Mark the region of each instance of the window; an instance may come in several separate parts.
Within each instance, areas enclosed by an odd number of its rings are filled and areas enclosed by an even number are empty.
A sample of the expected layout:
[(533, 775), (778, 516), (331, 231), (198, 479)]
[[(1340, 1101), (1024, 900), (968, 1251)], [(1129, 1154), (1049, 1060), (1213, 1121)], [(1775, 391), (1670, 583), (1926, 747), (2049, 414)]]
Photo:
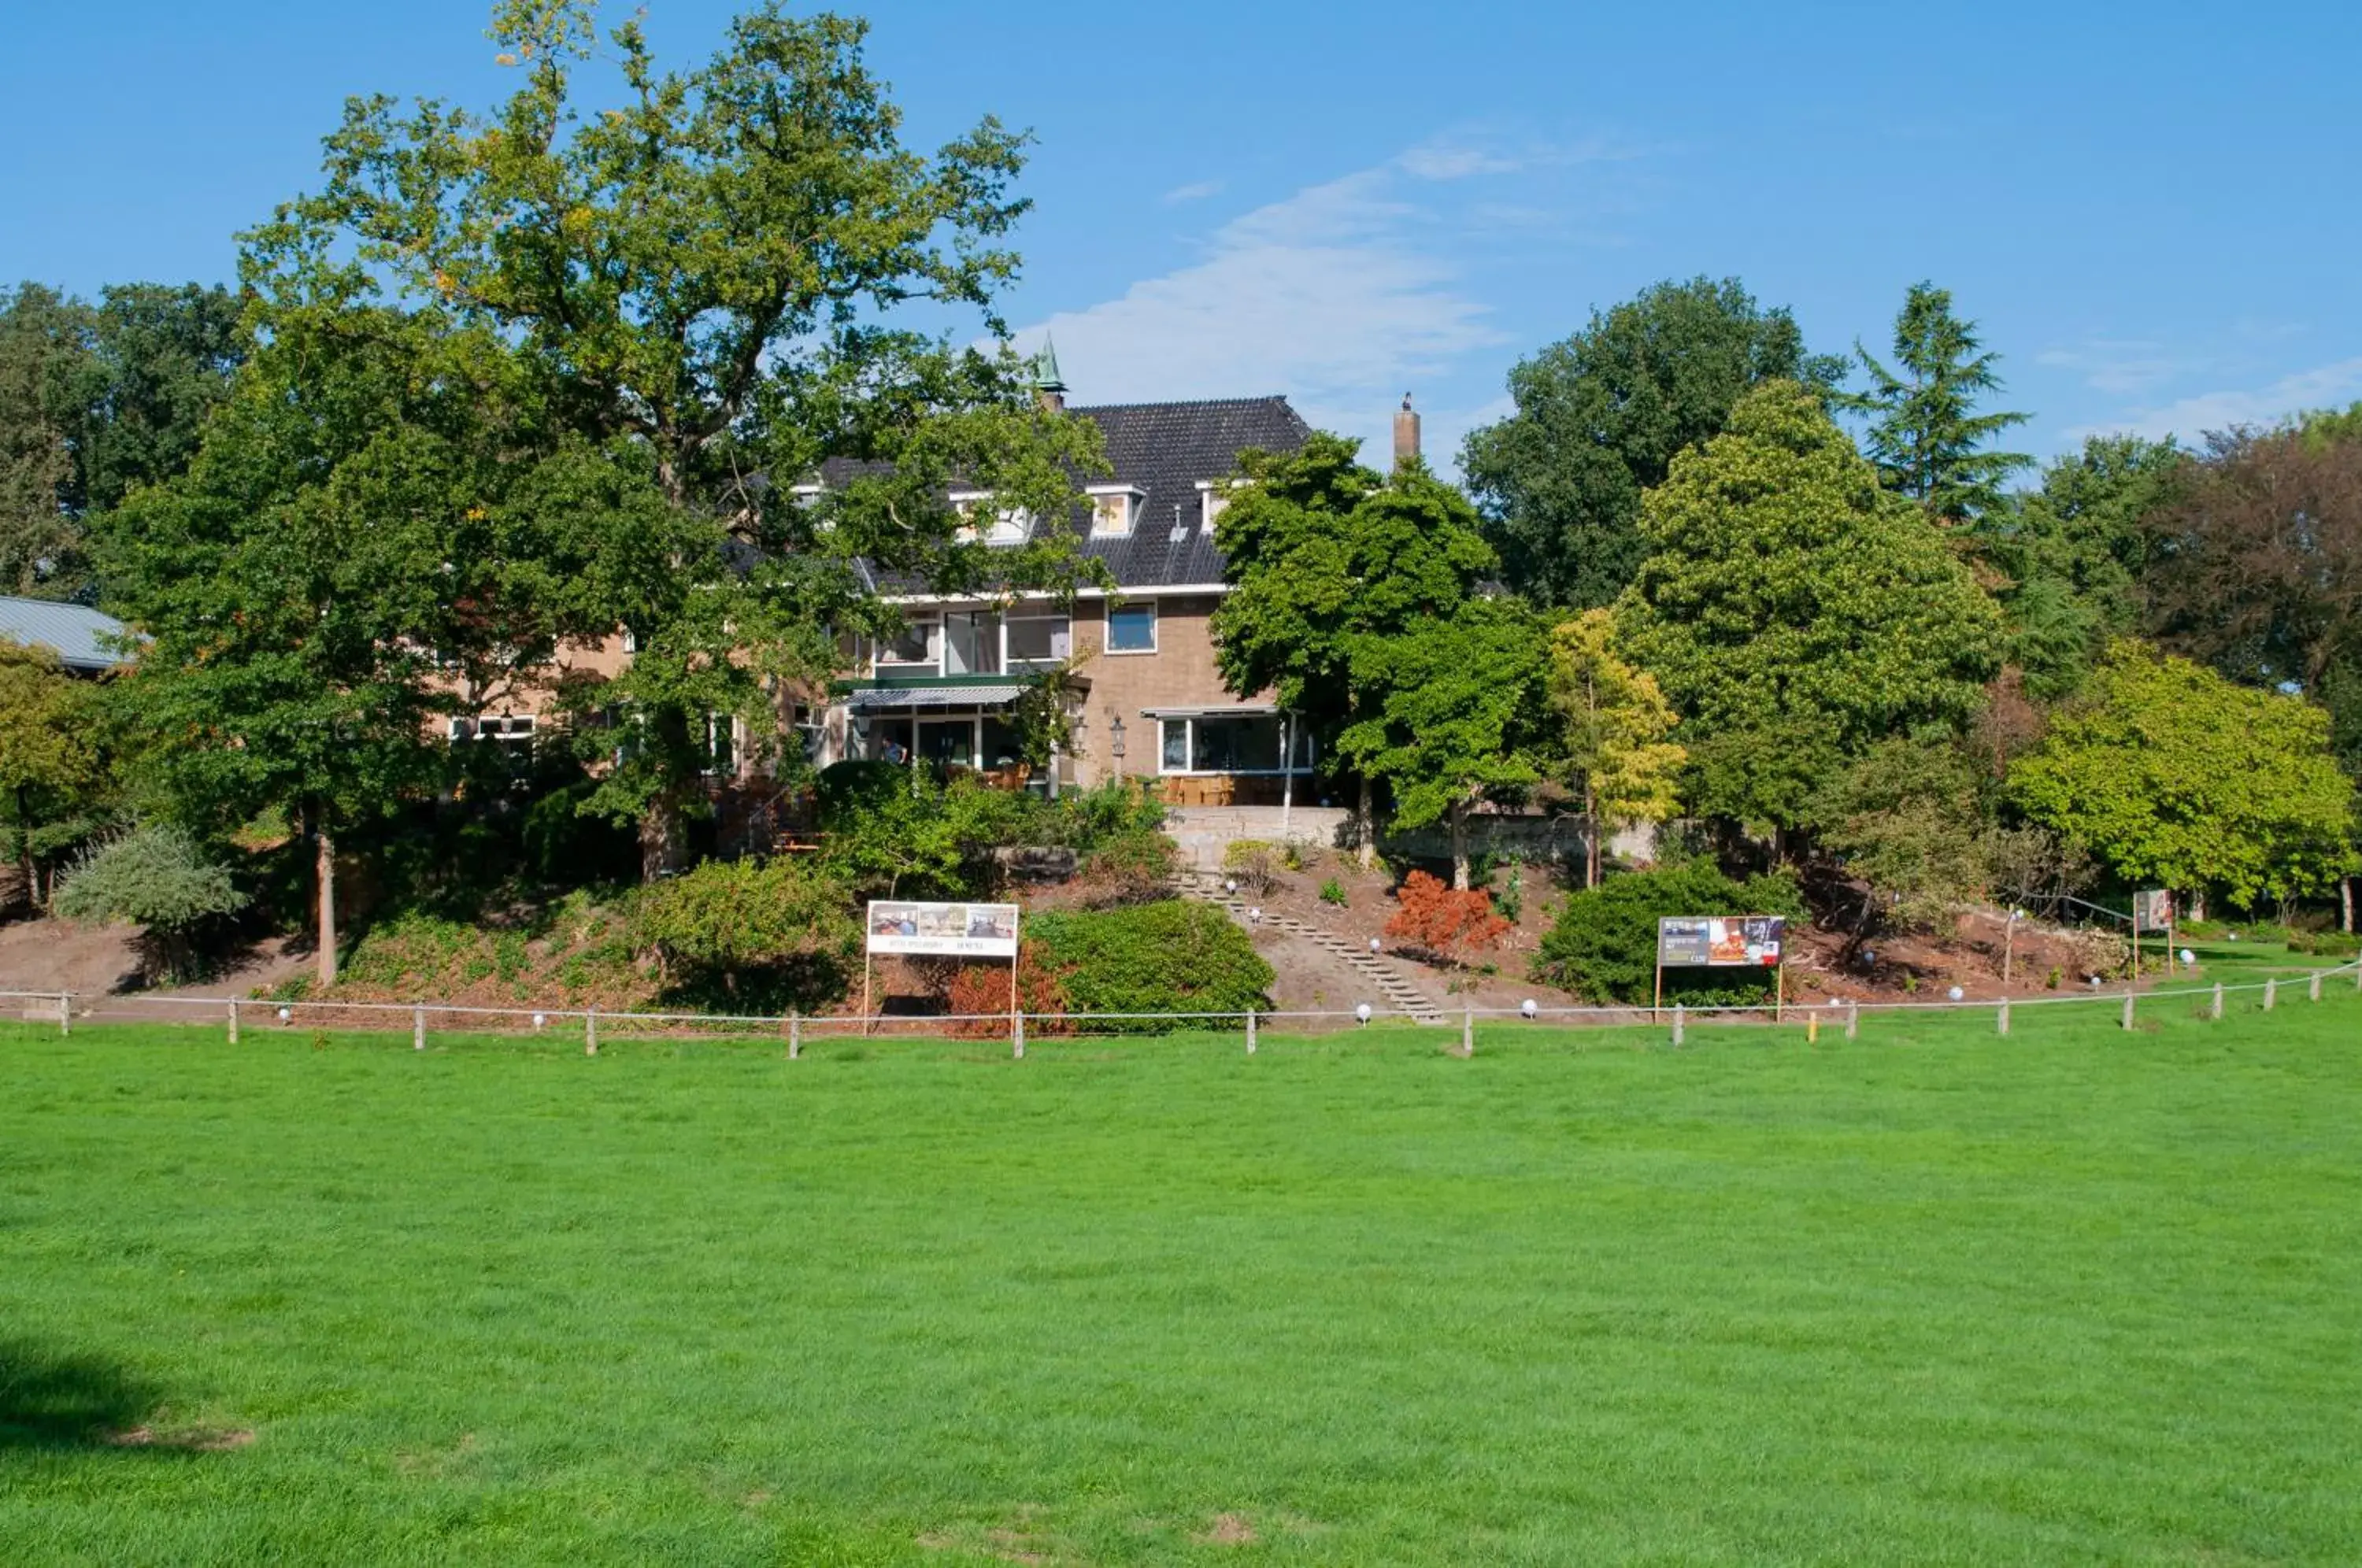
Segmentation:
[[(1031, 513), (1024, 508), (996, 509), (984, 536), (988, 544), (999, 545), (1021, 543), (1030, 534)], [(954, 492), (949, 499), (963, 521), (955, 535), (961, 543), (972, 543), (979, 536), (977, 519), (979, 513), (990, 507), (993, 498), (987, 492)]]
[(737, 743), (737, 719), (730, 714), (709, 714), (706, 727), (704, 776), (733, 776), (736, 770)]
[(1197, 483), (1201, 502), (1201, 525), (1204, 532), (1209, 535), (1213, 533), (1219, 516), (1230, 502), (1229, 490), (1233, 486), (1225, 481), (1201, 480)]
[(1091, 531), (1094, 536), (1125, 536), (1132, 533), (1145, 493), (1135, 486), (1089, 486), (1087, 492), (1091, 497), (1092, 513)]
[(1067, 657), (1071, 651), (1070, 619), (1065, 615), (1008, 619), (1004, 624), (1004, 667), (1010, 674), (1052, 667)]
[(944, 673), (947, 676), (1000, 673), (1000, 621), (997, 613), (949, 613), (944, 618)]
[(529, 746), (535, 733), (536, 720), (533, 715), (503, 715), (475, 718), (453, 717), (448, 723), (448, 736), (454, 742), (472, 740), (495, 742), (511, 746)]
[(1277, 714), (1213, 714), (1163, 718), (1160, 769), (1165, 773), (1299, 774), (1310, 771), (1313, 749), (1308, 735), (1297, 730), (1293, 734), (1294, 765), (1283, 770), (1280, 762), (1283, 722)]
[(911, 621), (895, 638), (880, 641), (876, 660), (878, 665), (931, 665), (937, 662), (940, 623), (933, 620)]
[(1145, 603), (1108, 607), (1106, 614), (1106, 651), (1109, 653), (1153, 653), (1156, 648), (1157, 613), (1153, 601)]

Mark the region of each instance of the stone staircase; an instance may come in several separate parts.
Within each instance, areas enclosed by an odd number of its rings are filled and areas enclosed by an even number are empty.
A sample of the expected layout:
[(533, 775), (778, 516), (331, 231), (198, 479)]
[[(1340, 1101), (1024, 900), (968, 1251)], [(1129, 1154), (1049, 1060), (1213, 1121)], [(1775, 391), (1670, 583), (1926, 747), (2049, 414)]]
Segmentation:
[[(1266, 911), (1261, 924), (1309, 943), (1342, 962), (1369, 985), (1384, 1009), (1423, 1024), (1441, 1025), (1448, 1021), (1442, 1010), (1392, 964), (1319, 926), (1282, 914)], [(1250, 900), (1225, 890), (1222, 874), (1199, 870), (1182, 870), (1174, 877), (1174, 888), (1181, 896), (1220, 905), (1242, 925), (1249, 925)]]

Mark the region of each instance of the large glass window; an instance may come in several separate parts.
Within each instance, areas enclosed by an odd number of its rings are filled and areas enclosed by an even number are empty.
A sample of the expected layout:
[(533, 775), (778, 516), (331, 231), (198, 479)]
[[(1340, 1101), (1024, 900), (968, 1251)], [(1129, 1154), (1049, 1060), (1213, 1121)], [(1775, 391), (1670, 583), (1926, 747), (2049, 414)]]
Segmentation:
[(922, 721), (919, 723), (920, 753), (924, 759), (942, 766), (974, 767), (975, 720), (964, 717), (955, 720)]
[(1132, 653), (1153, 652), (1156, 647), (1156, 608), (1153, 601), (1144, 603), (1109, 607), (1107, 613), (1107, 651), (1113, 653)]
[(879, 643), (877, 658), (878, 664), (916, 665), (932, 664), (936, 661), (939, 624), (933, 620), (911, 622), (897, 637)]
[(945, 676), (1000, 673), (1000, 621), (997, 613), (951, 614), (944, 619), (944, 646)]
[(1067, 657), (1071, 650), (1069, 617), (1064, 615), (1009, 619), (1005, 624), (1006, 667), (1011, 673), (1052, 666)]
[(1293, 734), (1294, 765), (1284, 770), (1281, 766), (1282, 719), (1276, 714), (1218, 714), (1162, 719), (1160, 766), (1163, 772), (1276, 774), (1285, 771), (1302, 773), (1310, 770), (1313, 750), (1309, 737), (1297, 730)]

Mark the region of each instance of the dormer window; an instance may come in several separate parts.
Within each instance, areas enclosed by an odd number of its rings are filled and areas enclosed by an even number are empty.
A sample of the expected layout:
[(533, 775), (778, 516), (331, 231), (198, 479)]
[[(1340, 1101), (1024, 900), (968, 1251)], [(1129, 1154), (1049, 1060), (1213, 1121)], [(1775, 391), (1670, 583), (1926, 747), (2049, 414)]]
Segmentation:
[(1130, 536), (1133, 531), (1145, 498), (1145, 491), (1134, 485), (1098, 485), (1086, 488), (1092, 506), (1091, 535), (1096, 537), (1119, 537)]
[(960, 543), (973, 543), (979, 537), (978, 517), (989, 510), (991, 521), (983, 526), (982, 537), (990, 545), (1020, 544), (1029, 536), (1032, 520), (1030, 512), (1022, 507), (992, 509), (993, 497), (988, 491), (953, 492), (949, 499), (963, 521), (955, 534)]
[(1208, 536), (1211, 536), (1220, 513), (1227, 507), (1231, 499), (1230, 491), (1237, 487), (1237, 480), (1198, 480), (1196, 486), (1200, 497), (1201, 508), (1201, 527)]

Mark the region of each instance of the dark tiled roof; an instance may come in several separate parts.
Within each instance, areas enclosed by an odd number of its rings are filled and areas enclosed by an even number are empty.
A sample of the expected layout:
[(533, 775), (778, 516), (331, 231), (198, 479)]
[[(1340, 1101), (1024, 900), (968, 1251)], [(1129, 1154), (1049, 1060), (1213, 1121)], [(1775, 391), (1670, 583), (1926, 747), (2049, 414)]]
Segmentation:
[[(1068, 411), (1099, 425), (1112, 472), (1087, 477), (1090, 485), (1131, 485), (1144, 492), (1130, 536), (1090, 538), (1088, 512), (1079, 507), (1063, 525), (1078, 537), (1081, 554), (1103, 560), (1120, 586), (1132, 589), (1220, 582), (1223, 564), (1202, 515), (1201, 481), (1221, 481), (1236, 475), (1238, 452), (1250, 448), (1294, 452), (1311, 432), (1281, 395), (1257, 398), (1102, 405)], [(825, 482), (837, 482), (853, 469), (833, 463), (822, 469)]]

